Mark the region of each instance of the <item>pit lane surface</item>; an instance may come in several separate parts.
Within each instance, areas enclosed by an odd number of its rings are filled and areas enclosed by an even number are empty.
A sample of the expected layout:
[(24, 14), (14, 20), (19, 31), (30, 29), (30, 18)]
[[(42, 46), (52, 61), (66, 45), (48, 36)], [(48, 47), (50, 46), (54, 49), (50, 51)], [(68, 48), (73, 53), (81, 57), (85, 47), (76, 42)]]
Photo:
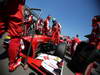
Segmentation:
[[(30, 73), (33, 71), (29, 68), (26, 70), (24, 70), (22, 66), (18, 67), (14, 72), (9, 72), (8, 69), (8, 62), (9, 64), (8, 60), (7, 53), (5, 49), (4, 50), (2, 46), (1, 45), (1, 44), (3, 40), (1, 38), (0, 41), (0, 75), (32, 75)], [(74, 75), (67, 67), (65, 62), (63, 69), (62, 75)]]

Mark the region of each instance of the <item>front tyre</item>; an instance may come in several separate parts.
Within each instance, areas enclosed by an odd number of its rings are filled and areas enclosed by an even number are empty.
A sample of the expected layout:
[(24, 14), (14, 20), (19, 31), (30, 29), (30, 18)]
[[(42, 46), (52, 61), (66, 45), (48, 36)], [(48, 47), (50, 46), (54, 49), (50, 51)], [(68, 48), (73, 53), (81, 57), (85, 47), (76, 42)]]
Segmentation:
[(63, 59), (65, 55), (67, 49), (66, 48), (66, 43), (61, 43), (59, 44), (58, 44), (57, 48), (54, 54), (54, 55), (59, 57)]

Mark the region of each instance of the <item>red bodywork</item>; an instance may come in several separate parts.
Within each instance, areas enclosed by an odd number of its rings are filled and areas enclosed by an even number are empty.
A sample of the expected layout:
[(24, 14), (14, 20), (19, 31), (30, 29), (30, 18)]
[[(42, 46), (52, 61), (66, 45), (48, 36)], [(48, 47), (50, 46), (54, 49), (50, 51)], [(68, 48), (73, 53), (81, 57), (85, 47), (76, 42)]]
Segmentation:
[(32, 47), (33, 55), (32, 54), (33, 58), (35, 56), (35, 52), (37, 49), (40, 43), (46, 43), (50, 42), (54, 44), (57, 44), (64, 41), (60, 40), (60, 36), (59, 33), (58, 35), (56, 31), (55, 34), (54, 33), (52, 37), (45, 35), (34, 35), (34, 37), (30, 36), (26, 36), (22, 38), (25, 40), (27, 40), (27, 41), (32, 43)]
[(38, 68), (43, 67), (41, 66), (42, 60), (34, 59), (32, 57), (28, 57), (22, 53), (20, 53), (20, 56), (24, 58), (22, 60), (27, 58), (27, 61), (28, 65), (29, 65), (33, 68), (35, 69), (43, 75), (45, 75), (47, 74)]

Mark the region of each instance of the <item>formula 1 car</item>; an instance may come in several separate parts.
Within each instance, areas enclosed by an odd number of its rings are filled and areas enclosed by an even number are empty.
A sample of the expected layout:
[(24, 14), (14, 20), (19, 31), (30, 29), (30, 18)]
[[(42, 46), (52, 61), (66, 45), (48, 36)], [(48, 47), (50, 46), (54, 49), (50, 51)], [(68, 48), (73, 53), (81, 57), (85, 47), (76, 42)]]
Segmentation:
[[(20, 65), (24, 66), (25, 69), (27, 66), (27, 65), (33, 70), (35, 74), (48, 75), (48, 74), (53, 75), (61, 75), (64, 61), (63, 59), (65, 55), (66, 51), (66, 43), (64, 43), (64, 41), (58, 38), (60, 38), (58, 31), (57, 30), (59, 29), (54, 29), (56, 30), (54, 34), (51, 36), (45, 35), (41, 35), (34, 33), (35, 27), (32, 28), (28, 31), (33, 31), (31, 32), (26, 33), (29, 35), (23, 35), (20, 39), (20, 47), (18, 53), (17, 59), (18, 63), (15, 67), (17, 68)], [(7, 37), (4, 41), (3, 45), (6, 49), (8, 48), (10, 39), (8, 38)]]

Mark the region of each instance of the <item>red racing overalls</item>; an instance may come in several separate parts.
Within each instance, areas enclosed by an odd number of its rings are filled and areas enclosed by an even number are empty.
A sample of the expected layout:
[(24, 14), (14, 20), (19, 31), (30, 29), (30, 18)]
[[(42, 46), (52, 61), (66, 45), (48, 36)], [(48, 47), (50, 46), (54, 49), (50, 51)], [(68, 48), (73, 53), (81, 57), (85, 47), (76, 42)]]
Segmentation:
[(96, 45), (97, 49), (100, 50), (100, 16), (95, 16), (92, 21), (92, 30), (90, 39), (90, 43)]
[(23, 31), (22, 27), (23, 21), (22, 23), (23, 17), (23, 9), (25, 2), (25, 0), (8, 0), (5, 6), (4, 7), (0, 7), (1, 8), (3, 9), (0, 9), (0, 37), (4, 32), (8, 32), (12, 39), (10, 41), (8, 51), (9, 59), (9, 63), (12, 64), (16, 62), (16, 58), (20, 44), (19, 45), (20, 41), (19, 37), (22, 35)]
[(51, 16), (46, 16), (48, 17), (44, 20), (44, 24), (42, 32), (43, 30), (43, 34), (48, 35), (49, 29), (50, 31), (49, 26), (49, 22), (51, 18)]

